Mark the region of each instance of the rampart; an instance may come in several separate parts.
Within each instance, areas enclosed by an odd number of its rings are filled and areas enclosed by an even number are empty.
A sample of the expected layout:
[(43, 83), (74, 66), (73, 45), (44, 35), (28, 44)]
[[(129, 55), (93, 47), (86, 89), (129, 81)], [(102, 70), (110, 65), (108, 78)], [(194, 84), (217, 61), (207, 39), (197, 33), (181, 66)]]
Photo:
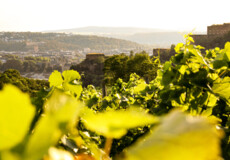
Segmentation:
[(222, 36), (226, 34), (230, 31), (230, 23), (223, 23), (225, 24), (212, 25), (207, 27), (207, 35), (211, 36), (215, 35), (216, 36)]
[(193, 38), (196, 43), (198, 43), (202, 41), (205, 41), (214, 39), (218, 37), (220, 37), (230, 32), (230, 23), (225, 23), (223, 24), (218, 24), (212, 25), (207, 27), (207, 34), (205, 35), (192, 35)]

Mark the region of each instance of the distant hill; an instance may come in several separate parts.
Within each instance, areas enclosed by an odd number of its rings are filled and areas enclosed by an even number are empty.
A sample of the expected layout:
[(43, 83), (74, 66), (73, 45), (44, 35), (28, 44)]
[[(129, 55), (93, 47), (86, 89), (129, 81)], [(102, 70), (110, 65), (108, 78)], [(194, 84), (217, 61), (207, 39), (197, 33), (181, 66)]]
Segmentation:
[(122, 39), (131, 41), (142, 44), (145, 44), (157, 46), (157, 45), (165, 47), (170, 47), (171, 44), (176, 44), (182, 42), (183, 42), (183, 34), (187, 34), (184, 32), (185, 33), (180, 33), (176, 31), (159, 29), (145, 28), (124, 27), (96, 27), (90, 26), (92, 27), (75, 28), (71, 29), (67, 29), (52, 31), (53, 32), (71, 33), (75, 34), (88, 35), (95, 35), (109, 37)]
[(138, 48), (142, 48), (143, 46), (134, 42), (118, 39), (113, 38), (103, 37), (92, 35), (79, 35), (60, 33), (56, 33), (26, 32), (0, 32), (0, 52), (1, 50), (10, 51), (26, 51), (29, 49), (27, 45), (26, 46), (26, 42), (40, 42), (39, 45), (39, 50), (42, 51), (47, 51), (51, 50), (55, 51), (66, 50), (82, 50), (85, 48), (89, 48), (92, 50), (104, 50), (102, 51), (111, 50), (126, 50), (124, 49), (130, 50)]
[(67, 29), (57, 30), (47, 31), (44, 32), (65, 32), (70, 33), (70, 32), (74, 33), (87, 34), (97, 34), (95, 35), (101, 34), (99, 35), (108, 34), (117, 34), (115, 35), (123, 34), (128, 35), (137, 33), (141, 33), (158, 32), (168, 32), (168, 30), (156, 29), (148, 28), (144, 28), (126, 27), (102, 27), (90, 26), (88, 27), (77, 28)]
[(186, 33), (172, 32), (155, 32), (151, 33), (138, 33), (131, 35), (112, 36), (118, 38), (128, 40), (142, 44), (157, 45), (164, 46), (170, 46), (171, 44), (175, 44), (183, 42), (183, 34), (185, 34)]

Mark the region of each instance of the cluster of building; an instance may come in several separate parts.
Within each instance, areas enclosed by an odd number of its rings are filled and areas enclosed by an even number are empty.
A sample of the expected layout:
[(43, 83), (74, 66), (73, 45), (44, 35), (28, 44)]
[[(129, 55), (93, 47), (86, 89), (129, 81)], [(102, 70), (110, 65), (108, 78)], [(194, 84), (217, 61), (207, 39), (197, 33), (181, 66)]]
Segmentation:
[(58, 65), (56, 64), (62, 65), (65, 69), (69, 68), (72, 64), (78, 63), (82, 60), (84, 56), (80, 54), (78, 54), (73, 51), (65, 51), (53, 52), (49, 51), (45, 52), (16, 52), (0, 51), (0, 60), (2, 64), (7, 62), (7, 60), (14, 58), (22, 61), (26, 60), (27, 57), (32, 57), (37, 58), (37, 57), (46, 59), (53, 65)]

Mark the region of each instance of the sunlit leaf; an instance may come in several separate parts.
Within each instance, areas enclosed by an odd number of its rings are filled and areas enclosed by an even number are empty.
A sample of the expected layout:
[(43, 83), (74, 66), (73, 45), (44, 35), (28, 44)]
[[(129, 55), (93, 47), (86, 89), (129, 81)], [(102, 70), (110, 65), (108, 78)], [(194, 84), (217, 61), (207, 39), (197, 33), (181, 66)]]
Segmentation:
[(64, 78), (64, 80), (63, 87), (65, 91), (69, 91), (74, 94), (78, 96), (76, 97), (79, 97), (83, 89), (82, 88), (81, 84), (79, 84), (78, 79), (79, 81), (81, 77), (80, 75), (77, 71), (71, 70), (67, 70), (62, 73), (62, 74)]
[(198, 72), (200, 68), (200, 64), (194, 63), (189, 63), (188, 65), (192, 72), (194, 73)]
[(81, 85), (79, 83), (78, 85), (66, 82), (63, 84), (63, 87), (65, 91), (69, 91), (74, 94), (78, 96), (76, 97), (79, 97), (83, 89)]
[(80, 74), (76, 71), (72, 70), (67, 70), (62, 73), (62, 74), (64, 78), (65, 83), (66, 82), (70, 82), (77, 79), (78, 80), (82, 79), (81, 78)]
[(127, 133), (127, 129), (133, 128), (135, 127), (142, 126), (154, 123), (158, 121), (159, 120), (155, 117), (137, 109), (132, 108), (125, 110), (109, 111), (102, 113), (94, 114), (90, 113), (83, 116), (82, 115), (83, 122), (89, 130), (91, 130), (108, 138), (120, 138)]
[(54, 71), (53, 71), (49, 78), (50, 87), (54, 86), (57, 87), (62, 85), (63, 81), (63, 79), (61, 73), (56, 70)]
[(34, 133), (32, 134), (26, 147), (25, 155), (25, 159), (40, 159), (44, 156), (43, 155), (47, 153), (49, 148), (50, 147), (56, 144), (60, 138), (67, 130), (69, 125), (73, 126), (77, 120), (78, 119), (76, 119), (80, 110), (81, 106), (76, 100), (71, 97), (68, 96), (57, 91), (55, 92), (54, 92), (52, 96), (45, 105), (45, 113), (38, 122), (34, 130)]
[(203, 64), (207, 66), (208, 66), (208, 65), (204, 58), (200, 52), (200, 51), (196, 49), (192, 49), (189, 51), (191, 51), (194, 56), (195, 56), (197, 61), (201, 64)]
[(48, 116), (55, 116), (56, 120), (59, 122), (76, 122), (76, 118), (77, 118), (80, 111), (82, 107), (82, 104), (76, 100), (71, 97), (59, 92), (60, 91), (55, 91), (52, 96), (45, 104), (45, 112), (47, 115)]
[(212, 88), (213, 92), (219, 94), (219, 95), (227, 100), (230, 100), (230, 93), (229, 95), (230, 91), (230, 77), (225, 77), (223, 80), (219, 79), (215, 81), (213, 86)]
[(4, 87), (4, 88), (0, 93), (0, 124), (0, 150), (7, 149), (8, 149), (16, 145), (21, 142), (29, 130), (30, 125), (33, 117), (35, 109), (31, 104), (30, 100), (29, 95), (26, 94), (21, 92), (20, 90), (13, 86), (9, 85), (8, 85)]
[(183, 76), (184, 74), (185, 73), (187, 68), (189, 68), (185, 65), (181, 65), (180, 69), (179, 70), (179, 71)]
[(208, 98), (204, 104), (210, 107), (214, 107), (215, 106), (218, 99), (216, 96), (210, 93), (208, 93)]
[(225, 45), (224, 51), (225, 49), (225, 55), (227, 59), (225, 60), (230, 61), (230, 42), (227, 42)]
[(188, 41), (193, 42), (194, 42), (194, 41), (192, 37), (188, 36), (187, 39)]
[(49, 148), (57, 143), (62, 134), (61, 130), (59, 128), (58, 124), (54, 118), (50, 116), (43, 116), (38, 123), (32, 136), (30, 137), (29, 142), (27, 146), (25, 151), (25, 155), (24, 159), (26, 160), (35, 159), (42, 159), (43, 156), (47, 153)]
[(134, 87), (134, 94), (136, 94), (145, 89), (147, 85), (145, 82), (146, 81), (142, 81), (141, 83)]
[(134, 146), (130, 147), (125, 154), (126, 155), (125, 159), (128, 160), (190, 160), (217, 160), (220, 156), (220, 138), (214, 126), (210, 124), (204, 119), (197, 117), (190, 117), (181, 112), (176, 111), (172, 113), (165, 117), (160, 125), (153, 130), (153, 132), (137, 142)]
[(217, 80), (219, 78), (218, 74), (214, 73), (210, 73), (208, 74), (208, 78), (209, 78), (213, 81)]
[(202, 46), (198, 45), (195, 47), (200, 50), (202, 49), (206, 49)]
[(207, 117), (211, 115), (212, 113), (212, 108), (208, 108), (204, 110), (203, 111), (201, 114), (202, 116), (206, 116)]
[(179, 53), (181, 49), (184, 45), (183, 43), (178, 43), (175, 48), (175, 52), (178, 53)]
[(57, 71), (54, 71), (49, 78), (50, 86), (50, 87), (54, 86), (67, 92), (70, 94), (71, 94), (76, 97), (79, 97), (83, 89), (80, 82), (79, 81), (81, 78), (80, 74), (76, 71), (72, 70), (67, 70), (63, 72), (61, 76), (61, 73)]

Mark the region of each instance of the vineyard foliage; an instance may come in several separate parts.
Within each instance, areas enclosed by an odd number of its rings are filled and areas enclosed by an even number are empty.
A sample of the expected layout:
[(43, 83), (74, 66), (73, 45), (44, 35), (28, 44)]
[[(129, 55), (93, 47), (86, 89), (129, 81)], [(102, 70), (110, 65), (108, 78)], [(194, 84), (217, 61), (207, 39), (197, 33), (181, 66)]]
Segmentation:
[(174, 160), (207, 160), (230, 159), (229, 129), (230, 121), (229, 115), (230, 91), (230, 74), (229, 70), (230, 60), (230, 42), (226, 43), (224, 49), (218, 48), (207, 50), (205, 54), (201, 53), (202, 46), (192, 45), (193, 40), (188, 34), (185, 44), (180, 43), (175, 47), (176, 55), (162, 65), (158, 60), (157, 77), (148, 84), (136, 74), (132, 74), (128, 82), (118, 79), (107, 96), (102, 97), (101, 93), (92, 86), (82, 89), (79, 72), (71, 70), (61, 73), (54, 71), (49, 78), (50, 88), (45, 90), (39, 100), (45, 101), (43, 107), (39, 109), (34, 107), (30, 102), (29, 96), (13, 86), (7, 84), (0, 93), (0, 160), (33, 160), (80, 159), (105, 160), (109, 159), (148, 160), (156, 159), (165, 160), (169, 159)]

